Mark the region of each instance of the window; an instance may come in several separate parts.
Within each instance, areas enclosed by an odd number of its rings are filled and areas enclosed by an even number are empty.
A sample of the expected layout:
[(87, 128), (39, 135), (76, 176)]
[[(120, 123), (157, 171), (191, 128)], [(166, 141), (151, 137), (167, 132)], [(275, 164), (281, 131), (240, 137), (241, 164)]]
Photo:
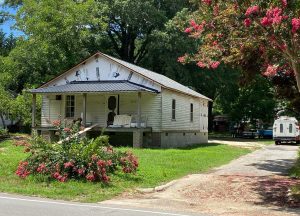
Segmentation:
[(172, 120), (175, 120), (176, 118), (176, 101), (174, 98), (172, 101)]
[(280, 133), (283, 133), (283, 124), (280, 124)]
[(190, 106), (190, 121), (193, 122), (193, 103), (191, 103)]
[(73, 95), (69, 95), (67, 96), (66, 97), (66, 118), (73, 118), (75, 115), (75, 96)]
[(292, 133), (292, 128), (293, 130), (292, 124), (289, 124), (289, 133)]

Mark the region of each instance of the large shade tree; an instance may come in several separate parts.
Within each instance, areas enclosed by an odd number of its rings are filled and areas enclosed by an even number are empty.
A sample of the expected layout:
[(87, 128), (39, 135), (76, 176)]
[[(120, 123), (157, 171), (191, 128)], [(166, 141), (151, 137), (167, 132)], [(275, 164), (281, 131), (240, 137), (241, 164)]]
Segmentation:
[(296, 78), (298, 90), (300, 90), (300, 63), (299, 59), (300, 51), (300, 23), (299, 12), (300, 2), (296, 0), (232, 0), (225, 1), (213, 0), (194, 1), (200, 8), (192, 14), (189, 25), (184, 31), (192, 37), (199, 41), (198, 51), (192, 54), (183, 56), (180, 60), (183, 62), (190, 61), (195, 61), (199, 67), (215, 69), (222, 63), (240, 67), (245, 71), (245, 76), (250, 77), (259, 72), (266, 76), (271, 77), (277, 76), (278, 73), (288, 75), (292, 75)]

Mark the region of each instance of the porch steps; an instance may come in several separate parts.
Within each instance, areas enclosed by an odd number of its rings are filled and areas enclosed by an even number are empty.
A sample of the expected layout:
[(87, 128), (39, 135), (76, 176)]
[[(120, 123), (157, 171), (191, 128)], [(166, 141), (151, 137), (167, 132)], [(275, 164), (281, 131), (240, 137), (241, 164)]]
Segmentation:
[(85, 130), (80, 131), (77, 133), (73, 135), (66, 138), (67, 139), (61, 140), (59, 141), (58, 144), (62, 144), (63, 141), (67, 141), (71, 138), (73, 138), (73, 137), (82, 135), (88, 131), (99, 125), (100, 124), (95, 124), (91, 126), (84, 129)]

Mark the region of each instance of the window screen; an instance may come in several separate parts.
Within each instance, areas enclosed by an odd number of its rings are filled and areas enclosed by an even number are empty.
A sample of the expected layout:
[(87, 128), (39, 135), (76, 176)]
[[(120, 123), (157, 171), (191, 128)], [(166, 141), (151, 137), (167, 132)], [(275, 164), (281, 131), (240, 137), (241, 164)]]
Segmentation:
[(280, 133), (283, 133), (283, 124), (280, 124)]

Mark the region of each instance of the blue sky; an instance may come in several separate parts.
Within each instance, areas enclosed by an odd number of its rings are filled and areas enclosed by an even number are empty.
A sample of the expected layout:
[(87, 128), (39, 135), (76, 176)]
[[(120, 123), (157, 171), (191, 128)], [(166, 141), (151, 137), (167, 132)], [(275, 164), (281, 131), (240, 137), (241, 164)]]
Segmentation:
[[(5, 24), (0, 25), (0, 29), (2, 29), (5, 33), (9, 34), (12, 33), (16, 36), (18, 36), (22, 34), (20, 31), (16, 31), (16, 30), (10, 28), (14, 25), (14, 22), (15, 24), (14, 20), (9, 20), (4, 23)], [(16, 9), (12, 8), (5, 7), (1, 6), (1, 3), (2, 5), (4, 0), (0, 0), (0, 6), (0, 10), (3, 10), (10, 13), (10, 14), (14, 14), (16, 13)]]

